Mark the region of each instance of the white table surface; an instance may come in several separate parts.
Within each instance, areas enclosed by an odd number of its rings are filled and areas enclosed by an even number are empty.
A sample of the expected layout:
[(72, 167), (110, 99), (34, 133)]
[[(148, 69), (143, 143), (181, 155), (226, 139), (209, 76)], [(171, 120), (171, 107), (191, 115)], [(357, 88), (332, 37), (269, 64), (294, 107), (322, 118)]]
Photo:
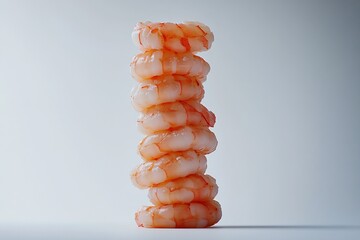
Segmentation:
[(118, 226), (85, 226), (81, 227), (73, 226), (24, 226), (0, 227), (0, 240), (24, 240), (28, 239), (65, 240), (96, 240), (135, 239), (154, 239), (158, 240), (179, 239), (195, 239), (199, 240), (204, 239), (276, 239), (324, 239), (328, 240), (337, 239), (360, 239), (360, 226), (313, 226), (309, 225), (303, 226), (282, 226), (278, 225), (268, 226), (218, 226), (206, 229), (150, 229), (138, 228), (132, 225), (122, 225)]

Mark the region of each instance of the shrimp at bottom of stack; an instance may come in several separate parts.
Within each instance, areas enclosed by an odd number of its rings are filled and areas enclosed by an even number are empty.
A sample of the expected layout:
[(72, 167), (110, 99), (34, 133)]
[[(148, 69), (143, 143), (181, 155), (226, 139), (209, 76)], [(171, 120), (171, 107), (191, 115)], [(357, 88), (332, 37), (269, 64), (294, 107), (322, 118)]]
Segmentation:
[(135, 213), (135, 219), (138, 227), (163, 228), (199, 228), (212, 226), (218, 222), (222, 215), (220, 204), (214, 199), (218, 192), (218, 187), (214, 178), (206, 174), (207, 162), (205, 155), (214, 151), (217, 146), (217, 140), (214, 133), (209, 130), (215, 123), (215, 115), (200, 103), (204, 95), (203, 83), (210, 69), (209, 65), (204, 59), (192, 53), (209, 49), (214, 39), (213, 34), (208, 27), (203, 24), (195, 22), (187, 22), (179, 24), (169, 23), (156, 23), (146, 22), (137, 24), (132, 34), (132, 39), (142, 52), (134, 57), (131, 66), (132, 76), (139, 83), (132, 91), (131, 97), (134, 108), (141, 113), (137, 122), (139, 130), (147, 136), (137, 146), (143, 162), (131, 172), (132, 183), (139, 188), (149, 188), (148, 198), (155, 205), (143, 207)]

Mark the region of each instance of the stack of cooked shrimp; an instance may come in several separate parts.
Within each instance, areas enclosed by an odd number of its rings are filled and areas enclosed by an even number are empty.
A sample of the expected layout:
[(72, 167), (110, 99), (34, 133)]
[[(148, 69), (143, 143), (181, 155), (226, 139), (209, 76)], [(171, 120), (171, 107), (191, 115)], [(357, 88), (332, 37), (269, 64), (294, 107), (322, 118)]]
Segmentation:
[(144, 162), (131, 172), (131, 179), (138, 188), (149, 188), (148, 196), (154, 206), (142, 207), (135, 215), (135, 220), (140, 227), (208, 227), (218, 222), (221, 217), (221, 208), (219, 203), (213, 200), (219, 190), (214, 178), (204, 174), (208, 163), (205, 155), (215, 151), (217, 144), (217, 140), (213, 132), (208, 129), (215, 125), (215, 115), (200, 103), (204, 95), (203, 83), (210, 69), (209, 64), (203, 59), (193, 53), (209, 49), (214, 39), (213, 34), (208, 27), (200, 23), (188, 22), (182, 24), (145, 22), (137, 24), (132, 34), (132, 39), (142, 52), (134, 57), (131, 66), (132, 75), (138, 82), (131, 95), (133, 107), (141, 113), (137, 121), (140, 131), (147, 136), (138, 144), (138, 150)]

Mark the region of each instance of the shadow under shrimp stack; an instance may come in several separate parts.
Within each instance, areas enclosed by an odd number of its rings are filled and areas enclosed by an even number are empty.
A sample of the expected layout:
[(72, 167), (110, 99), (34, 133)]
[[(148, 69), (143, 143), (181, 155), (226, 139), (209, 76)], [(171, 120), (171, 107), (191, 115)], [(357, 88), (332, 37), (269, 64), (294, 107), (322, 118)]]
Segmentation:
[(138, 145), (139, 152), (144, 162), (132, 171), (131, 178), (134, 184), (140, 188), (149, 188), (148, 196), (154, 206), (144, 207), (136, 212), (135, 217), (138, 226), (145, 227), (162, 227), (166, 228), (185, 227), (208, 227), (218, 222), (221, 217), (221, 208), (219, 203), (213, 200), (217, 193), (218, 187), (214, 178), (205, 174), (207, 163), (205, 155), (215, 151), (217, 144), (217, 140), (213, 132), (208, 129), (215, 125), (215, 115), (200, 103), (204, 95), (203, 83), (210, 69), (209, 64), (203, 59), (193, 53), (209, 49), (214, 39), (213, 35), (208, 27), (200, 23), (189, 22), (180, 24), (166, 23), (154, 23), (146, 22), (137, 24), (132, 35), (133, 40), (142, 52), (134, 57), (131, 66), (132, 75), (138, 82), (131, 95), (133, 107), (141, 113), (137, 121), (140, 131), (147, 136)]

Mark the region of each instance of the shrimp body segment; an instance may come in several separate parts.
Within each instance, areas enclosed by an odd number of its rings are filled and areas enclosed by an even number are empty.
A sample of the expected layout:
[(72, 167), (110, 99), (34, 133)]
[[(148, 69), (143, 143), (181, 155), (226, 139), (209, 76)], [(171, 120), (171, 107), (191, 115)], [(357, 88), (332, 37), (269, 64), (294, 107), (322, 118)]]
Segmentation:
[(199, 174), (203, 174), (207, 167), (207, 161), (205, 156), (198, 154), (194, 151), (189, 151), (185, 152), (180, 152), (170, 153), (156, 160), (150, 161), (145, 161), (132, 171), (131, 175), (131, 179), (134, 185), (140, 188), (147, 188), (166, 181), (187, 176), (195, 173)]
[(188, 125), (190, 126), (213, 127), (216, 119), (215, 115), (204, 106), (197, 101), (193, 100), (188, 101), (180, 101), (156, 105), (150, 108), (144, 110), (139, 116), (138, 121), (137, 119), (138, 129), (143, 133), (149, 135), (155, 132), (168, 130), (172, 128), (176, 128)]
[(214, 178), (209, 175), (197, 174), (193, 174), (185, 177), (179, 178), (165, 182), (161, 183), (150, 188), (148, 195), (151, 202), (156, 205), (163, 205), (177, 203), (203, 202), (212, 200), (216, 195), (218, 191), (218, 187)]
[(194, 22), (187, 22), (182, 24), (145, 22), (137, 24), (132, 35), (132, 39), (142, 52), (135, 56), (130, 65), (132, 77), (138, 82), (131, 92), (131, 99), (133, 107), (140, 112), (137, 122), (138, 129), (146, 135), (138, 145), (138, 152), (143, 162), (132, 170), (130, 177), (134, 185), (141, 189), (148, 189), (148, 197), (154, 206), (143, 207), (135, 213), (135, 221), (139, 227), (160, 228), (195, 228), (212, 226), (220, 220), (222, 214), (220, 204), (214, 199), (218, 192), (218, 186), (214, 178), (206, 174), (207, 164), (206, 155), (216, 150), (218, 142), (215, 135), (209, 128), (214, 126), (216, 119), (215, 114), (202, 105), (201, 101), (205, 94), (203, 85), (210, 70), (209, 64), (202, 58), (193, 53), (210, 49), (214, 38), (213, 34), (208, 27), (203, 24)]
[(151, 80), (145, 81), (136, 85), (133, 89), (131, 95), (133, 105), (136, 110), (141, 111), (153, 106), (164, 103), (170, 102), (190, 100), (191, 99), (199, 101), (204, 97), (204, 90), (202, 84), (195, 79), (178, 75), (172, 76), (166, 76), (158, 78)]
[(165, 155), (169, 152), (173, 152), (193, 150), (200, 154), (208, 154), (212, 152), (216, 149), (218, 143), (215, 134), (207, 128), (197, 127), (197, 128), (186, 126), (178, 129), (166, 131), (153, 134), (146, 137), (141, 141), (138, 147), (139, 152), (143, 159), (148, 160), (153, 160)]
[(210, 70), (210, 66), (204, 59), (189, 52), (185, 53), (176, 53), (164, 50), (155, 50), (137, 54), (133, 59), (130, 65), (132, 74), (135, 79), (147, 79), (163, 75), (174, 75), (172, 74), (184, 75), (192, 77), (196, 77), (200, 82), (205, 82), (206, 76)]
[(139, 211), (135, 213), (135, 219), (138, 225), (142, 227), (163, 228), (200, 228), (207, 227), (213, 225), (219, 221), (222, 215), (221, 210), (220, 204), (214, 200), (204, 202), (194, 202), (186, 204), (173, 204), (161, 206), (157, 206), (143, 207)]
[(201, 23), (193, 22), (187, 22), (178, 24), (170, 23), (162, 23), (140, 22), (136, 26), (132, 34), (133, 43), (142, 51), (148, 51), (152, 49), (166, 49), (175, 52), (196, 52), (208, 50), (211, 46), (214, 39), (214, 36), (209, 27)]

